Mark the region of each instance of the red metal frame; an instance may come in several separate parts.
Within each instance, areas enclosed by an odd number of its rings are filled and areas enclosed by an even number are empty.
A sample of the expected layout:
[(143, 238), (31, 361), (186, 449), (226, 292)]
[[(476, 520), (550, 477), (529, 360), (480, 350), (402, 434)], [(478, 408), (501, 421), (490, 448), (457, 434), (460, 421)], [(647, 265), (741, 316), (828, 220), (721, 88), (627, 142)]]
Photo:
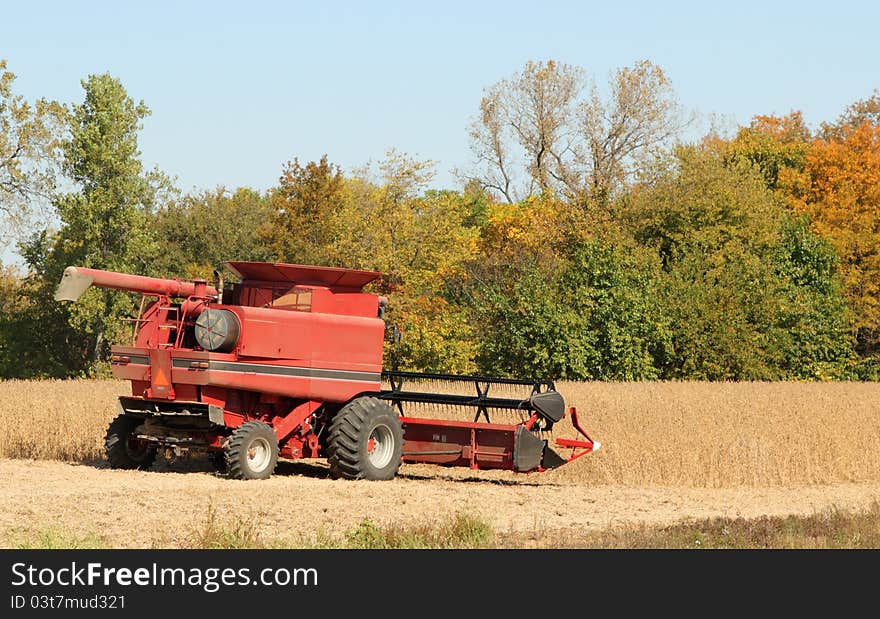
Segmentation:
[(514, 434), (517, 426), (513, 425), (406, 417), (401, 417), (404, 429), (403, 461), (408, 462), (419, 462), (459, 466), (467, 466), (473, 469), (487, 469), (492, 468), (513, 469)]
[(599, 443), (595, 442), (591, 438), (582, 428), (579, 421), (576, 407), (570, 407), (569, 412), (571, 418), (571, 422), (576, 431), (583, 436), (586, 440), (582, 440), (558, 438), (554, 441), (556, 445), (563, 448), (570, 448), (572, 451), (566, 462), (570, 462), (578, 458), (593, 452), (598, 449)]
[[(513, 425), (406, 417), (401, 417), (405, 430), (405, 440), (402, 459), (406, 462), (417, 462), (469, 467), (473, 469), (501, 469), (516, 470), (513, 463), (516, 431), (521, 426), (530, 431), (541, 418), (536, 412), (522, 424)], [(580, 425), (576, 408), (570, 407), (569, 412), (573, 426), (586, 440), (556, 438), (556, 446), (573, 450), (565, 462), (570, 462), (594, 451), (598, 444), (591, 439)], [(543, 472), (548, 469), (539, 465), (534, 470)]]

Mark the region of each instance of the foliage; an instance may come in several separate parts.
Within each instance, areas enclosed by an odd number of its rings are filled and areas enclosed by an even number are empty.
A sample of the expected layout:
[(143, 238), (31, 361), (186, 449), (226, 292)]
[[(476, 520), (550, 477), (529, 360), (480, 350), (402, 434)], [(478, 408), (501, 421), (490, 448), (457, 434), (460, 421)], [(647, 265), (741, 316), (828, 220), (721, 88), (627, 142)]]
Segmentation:
[(834, 127), (826, 127), (825, 136), (814, 139), (804, 168), (810, 182), (806, 188), (792, 194), (797, 211), (808, 214), (815, 230), (833, 243), (841, 260), (841, 278), (854, 313), (860, 351), (871, 354), (880, 344), (880, 231), (880, 124), (866, 120), (855, 126), (844, 123)]
[(58, 151), (66, 110), (57, 102), (40, 99), (31, 104), (13, 91), (12, 86), (16, 76), (8, 70), (6, 60), (0, 58), (0, 249), (5, 250), (10, 240), (21, 240), (32, 231), (38, 216), (43, 215), (44, 206), (55, 187), (59, 155)]
[(21, 360), (16, 357), (16, 342), (19, 336), (11, 327), (16, 321), (16, 317), (26, 309), (27, 305), (22, 293), (23, 282), (20, 274), (10, 267), (6, 266), (0, 266), (0, 318), (0, 360), (0, 377), (13, 377), (27, 375), (21, 371)]
[[(839, 277), (843, 285), (842, 291), (852, 310), (852, 327), (856, 336), (856, 351), (870, 357), (877, 349), (880, 342), (880, 309), (878, 281), (880, 270), (878, 207), (880, 203), (880, 97), (876, 92), (871, 98), (851, 104), (836, 122), (826, 123), (814, 135), (807, 129), (799, 112), (794, 112), (784, 117), (756, 116), (749, 127), (741, 128), (733, 140), (724, 140), (714, 136), (706, 141), (730, 162), (750, 161), (759, 167), (768, 187), (776, 192), (794, 213), (807, 216), (812, 230), (831, 243), (839, 257)], [(858, 365), (864, 369), (873, 363), (863, 359)]]
[(42, 99), (31, 104), (13, 92), (14, 77), (0, 60), (0, 214), (5, 224), (24, 230), (42, 200), (52, 205), (54, 226), (45, 221), (18, 246), (28, 272), (0, 271), (0, 377), (91, 375), (101, 370), (111, 344), (126, 341), (137, 300), (131, 294), (92, 289), (75, 305), (55, 303), (52, 295), (66, 265), (74, 265), (150, 275), (210, 279), (226, 260), (266, 260), (367, 269), (382, 273), (370, 290), (388, 297), (385, 365), (400, 369), (467, 373), (480, 372), (585, 379), (866, 379), (880, 377), (880, 93), (850, 105), (838, 119), (811, 132), (798, 110), (783, 116), (758, 116), (727, 138), (714, 133), (695, 144), (670, 146), (687, 121), (663, 69), (645, 60), (614, 71), (602, 97), (584, 68), (552, 60), (531, 62), (486, 90), (469, 134), (478, 165), (461, 191), (431, 189), (436, 164), (391, 149), (379, 163), (346, 172), (328, 159), (284, 164), (277, 184), (265, 192), (221, 187), (182, 195), (161, 172), (143, 170), (137, 136), (149, 109), (129, 97), (119, 80), (104, 73), (84, 79), (85, 100), (68, 108)]
[(270, 213), (269, 199), (253, 189), (241, 188), (231, 191), (219, 187), (213, 190), (182, 196), (156, 212), (151, 223), (162, 250), (156, 257), (151, 269), (157, 276), (213, 279), (214, 270), (220, 270), (226, 260), (266, 260), (273, 255), (255, 231), (265, 223)]
[(587, 205), (590, 200), (604, 201), (661, 148), (668, 144), (690, 121), (682, 113), (671, 84), (661, 68), (646, 60), (615, 70), (609, 78), (609, 96), (603, 101), (594, 83), (587, 89), (586, 69), (552, 60), (544, 62), (528, 61), (521, 72), (490, 86), (481, 101), (479, 116), (470, 123), (469, 132), (477, 170), (463, 176), (480, 182), (484, 188), (498, 192), (509, 204), (533, 195), (551, 192)]
[(762, 170), (745, 162), (726, 161), (709, 149), (689, 147), (678, 150), (678, 164), (668, 175), (648, 188), (637, 188), (619, 215), (641, 244), (654, 247), (663, 262), (664, 275), (658, 302), (668, 310), (673, 328), (674, 360), (667, 375), (672, 378), (697, 378), (713, 380), (745, 380), (840, 377), (849, 362), (848, 314), (836, 280), (836, 259), (829, 245), (809, 232), (802, 221), (792, 222), (774, 194), (767, 188)]
[(519, 276), (510, 294), (491, 287), (482, 293), (485, 303), (477, 311), (481, 317), (480, 363), (483, 370), (492, 373), (546, 377), (575, 380), (642, 380), (658, 378), (670, 352), (669, 328), (660, 308), (652, 300), (656, 284), (650, 264), (641, 263), (627, 248), (605, 239), (581, 240), (563, 270), (555, 277), (548, 278), (529, 273)]
[(720, 153), (729, 165), (748, 163), (755, 165), (760, 171), (768, 188), (772, 190), (781, 189), (791, 191), (803, 182), (803, 173), (810, 148), (811, 135), (800, 112), (796, 111), (784, 117), (768, 116), (755, 116), (749, 126), (740, 128), (732, 140), (724, 140), (717, 135), (710, 135), (703, 141), (709, 146)]
[(145, 173), (139, 158), (137, 135), (141, 121), (149, 112), (144, 103), (134, 103), (118, 80), (107, 74), (91, 76), (82, 82), (86, 94), (83, 103), (73, 107), (70, 117), (69, 136), (62, 144), (64, 170), (79, 190), (57, 196), (52, 200), (62, 227), (55, 234), (46, 230), (34, 236), (23, 248), (23, 253), (32, 274), (27, 281), (28, 309), (12, 326), (23, 334), (18, 342), (24, 355), (36, 354), (43, 373), (59, 376), (88, 373), (107, 355), (110, 343), (123, 341), (129, 328), (121, 318), (132, 315), (135, 302), (130, 295), (104, 290), (91, 290), (77, 304), (61, 305), (53, 301), (53, 293), (65, 266), (72, 265), (135, 273), (149, 273), (158, 248), (147, 221), (166, 180), (160, 173)]
[(259, 226), (259, 234), (277, 260), (288, 263), (330, 265), (327, 248), (335, 236), (334, 218), (343, 206), (345, 195), (345, 185), (342, 173), (339, 167), (329, 163), (325, 154), (319, 162), (309, 162), (302, 166), (297, 159), (287, 163), (280, 178), (278, 187), (271, 192), (269, 218)]
[(487, 223), (481, 230), (480, 251), (466, 266), (466, 276), (459, 284), (458, 300), (468, 308), (478, 333), (478, 361), (482, 372), (575, 379), (646, 379), (659, 377), (668, 351), (668, 330), (662, 310), (654, 301), (659, 261), (649, 256), (611, 224), (586, 217), (581, 209), (545, 196), (514, 205), (497, 204), (489, 207)]

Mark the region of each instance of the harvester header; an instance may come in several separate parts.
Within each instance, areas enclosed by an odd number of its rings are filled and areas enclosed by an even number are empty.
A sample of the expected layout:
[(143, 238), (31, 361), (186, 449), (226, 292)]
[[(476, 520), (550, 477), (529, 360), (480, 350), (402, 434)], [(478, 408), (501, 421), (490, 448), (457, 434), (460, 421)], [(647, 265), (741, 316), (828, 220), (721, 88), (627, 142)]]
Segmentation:
[[(111, 347), (113, 376), (131, 382), (131, 395), (119, 397), (119, 414), (107, 430), (104, 447), (112, 467), (148, 469), (161, 449), (170, 455), (206, 451), (217, 468), (238, 479), (262, 479), (271, 475), (278, 459), (327, 458), (332, 476), (349, 479), (391, 479), (404, 461), (485, 469), (506, 469), (520, 472), (547, 471), (599, 448), (581, 428), (575, 409), (567, 409), (552, 381), (382, 371), (386, 299), (363, 289), (382, 275), (376, 272), (294, 264), (238, 261), (226, 264), (242, 281), (226, 286), (209, 286), (205, 280), (161, 279), (72, 266), (66, 269), (56, 292), (56, 300), (76, 301), (91, 286), (130, 291), (144, 295), (130, 345)], [(579, 439), (557, 439), (552, 448), (546, 434), (568, 414)], [(437, 411), (468, 410), (474, 417), (466, 421), (448, 419)], [(518, 416), (517, 423), (490, 422), (490, 415)], [(433, 412), (428, 416), (410, 415), (411, 411)]]

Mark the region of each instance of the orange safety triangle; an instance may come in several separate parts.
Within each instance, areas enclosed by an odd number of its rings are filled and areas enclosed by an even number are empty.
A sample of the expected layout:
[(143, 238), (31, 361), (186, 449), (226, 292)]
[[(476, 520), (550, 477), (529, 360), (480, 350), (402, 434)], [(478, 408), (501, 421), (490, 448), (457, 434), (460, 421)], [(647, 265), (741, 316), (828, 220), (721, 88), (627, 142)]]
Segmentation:
[(158, 386), (170, 386), (170, 382), (168, 377), (164, 370), (161, 366), (153, 368), (154, 370), (152, 380), (153, 385)]

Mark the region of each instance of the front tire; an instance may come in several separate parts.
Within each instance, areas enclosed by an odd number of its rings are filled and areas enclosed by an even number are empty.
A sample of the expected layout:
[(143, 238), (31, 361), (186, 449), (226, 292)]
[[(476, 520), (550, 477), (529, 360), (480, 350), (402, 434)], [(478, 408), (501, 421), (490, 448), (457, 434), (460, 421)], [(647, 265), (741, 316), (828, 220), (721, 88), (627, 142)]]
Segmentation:
[(228, 478), (245, 480), (266, 479), (272, 475), (277, 464), (279, 451), (278, 440), (274, 430), (267, 424), (260, 422), (250, 421), (244, 423), (235, 430), (230, 437), (224, 451)]
[(398, 416), (389, 404), (374, 397), (360, 397), (346, 404), (333, 419), (329, 429), (327, 453), (331, 476), (335, 478), (378, 480), (390, 480), (396, 475), (401, 463), (403, 440), (402, 425)]
[(133, 469), (146, 470), (152, 467), (157, 455), (157, 448), (148, 441), (135, 438), (133, 434), (135, 430), (142, 422), (141, 418), (123, 414), (116, 417), (109, 426), (105, 438), (105, 453), (112, 468), (121, 469)]

